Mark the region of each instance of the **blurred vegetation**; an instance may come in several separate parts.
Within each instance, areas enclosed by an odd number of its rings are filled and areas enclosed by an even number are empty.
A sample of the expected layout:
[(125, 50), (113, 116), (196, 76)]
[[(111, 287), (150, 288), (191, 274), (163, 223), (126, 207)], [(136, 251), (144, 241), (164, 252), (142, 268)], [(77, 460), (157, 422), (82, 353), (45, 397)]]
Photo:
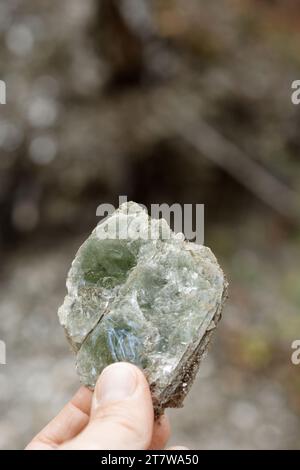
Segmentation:
[[(201, 201), (207, 204), (213, 220), (221, 213), (243, 212), (246, 204), (257, 198), (265, 200), (274, 211), (294, 222), (299, 207), (297, 195), (300, 183), (298, 157), (300, 145), (298, 127), (300, 119), (299, 108), (290, 104), (290, 85), (299, 70), (297, 15), (299, 7), (290, 0), (283, 9), (281, 2), (213, 1), (209, 2), (169, 0), (160, 1), (108, 0), (81, 2), (63, 1), (60, 8), (55, 1), (6, 2), (2, 4), (1, 75), (8, 83), (8, 106), (1, 108), (1, 161), (0, 168), (1, 190), (1, 237), (4, 244), (33, 233), (61, 229), (68, 232), (75, 230), (79, 218), (83, 227), (93, 223), (95, 204), (123, 193), (134, 199), (149, 203), (154, 200)], [(214, 149), (196, 140), (209, 141), (202, 122), (216, 133), (210, 138), (215, 141)], [(240, 157), (228, 158), (232, 144), (236, 146)], [(188, 139), (184, 128), (191, 130)], [(266, 172), (271, 178), (263, 179)]]

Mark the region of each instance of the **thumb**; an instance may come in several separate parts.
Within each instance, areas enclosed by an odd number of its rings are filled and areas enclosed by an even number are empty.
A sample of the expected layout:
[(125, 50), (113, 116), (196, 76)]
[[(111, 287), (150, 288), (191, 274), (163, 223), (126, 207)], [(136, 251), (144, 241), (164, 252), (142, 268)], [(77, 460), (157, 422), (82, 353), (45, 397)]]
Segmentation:
[(74, 439), (65, 444), (62, 448), (75, 449), (91, 449), (100, 450), (107, 449), (111, 450), (118, 449), (147, 449), (151, 441), (154, 420), (152, 400), (148, 384), (143, 374), (136, 366), (124, 362), (109, 365), (102, 373), (97, 382), (93, 398), (90, 421), (86, 428)]

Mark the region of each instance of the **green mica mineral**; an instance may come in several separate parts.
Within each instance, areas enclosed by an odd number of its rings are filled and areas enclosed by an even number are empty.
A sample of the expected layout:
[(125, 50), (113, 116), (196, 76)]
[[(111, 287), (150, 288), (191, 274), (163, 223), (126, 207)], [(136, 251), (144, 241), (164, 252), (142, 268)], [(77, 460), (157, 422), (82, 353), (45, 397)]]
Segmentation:
[(164, 408), (180, 406), (193, 380), (206, 349), (212, 332), (218, 323), (226, 294), (227, 284), (222, 271), (210, 249), (184, 240), (183, 234), (174, 234), (164, 219), (152, 219), (142, 207), (134, 202), (124, 203), (109, 217), (99, 224), (79, 249), (73, 262), (67, 278), (67, 295), (58, 313), (61, 324), (76, 355), (76, 366), (81, 382), (92, 389), (101, 371), (108, 365), (116, 361), (128, 361), (142, 368), (150, 384), (156, 415), (160, 414)]

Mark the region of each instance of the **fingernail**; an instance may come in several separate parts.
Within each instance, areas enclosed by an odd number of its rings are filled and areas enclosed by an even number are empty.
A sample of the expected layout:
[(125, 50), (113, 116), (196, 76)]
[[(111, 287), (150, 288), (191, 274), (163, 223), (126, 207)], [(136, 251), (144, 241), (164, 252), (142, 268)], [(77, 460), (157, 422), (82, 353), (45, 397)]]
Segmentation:
[(117, 363), (109, 366), (103, 371), (97, 383), (95, 392), (96, 398), (96, 405), (102, 405), (108, 402), (122, 400), (131, 396), (135, 391), (137, 384), (137, 376), (133, 366), (126, 363)]

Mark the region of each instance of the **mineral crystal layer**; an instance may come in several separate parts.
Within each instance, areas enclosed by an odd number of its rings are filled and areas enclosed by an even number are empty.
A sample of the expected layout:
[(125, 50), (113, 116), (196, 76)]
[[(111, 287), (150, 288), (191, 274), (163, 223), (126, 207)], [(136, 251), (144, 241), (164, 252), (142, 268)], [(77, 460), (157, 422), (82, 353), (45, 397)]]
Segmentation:
[(150, 384), (156, 414), (160, 414), (165, 407), (180, 406), (193, 380), (207, 347), (210, 336), (220, 318), (222, 306), (226, 295), (227, 284), (222, 271), (210, 249), (184, 240), (183, 234), (174, 234), (164, 219), (152, 219), (144, 208), (132, 202), (121, 205), (112, 215), (98, 225), (79, 249), (73, 262), (67, 278), (67, 295), (58, 313), (61, 324), (76, 355), (76, 366), (81, 382), (92, 389), (103, 368), (116, 361), (128, 361), (142, 368)]

